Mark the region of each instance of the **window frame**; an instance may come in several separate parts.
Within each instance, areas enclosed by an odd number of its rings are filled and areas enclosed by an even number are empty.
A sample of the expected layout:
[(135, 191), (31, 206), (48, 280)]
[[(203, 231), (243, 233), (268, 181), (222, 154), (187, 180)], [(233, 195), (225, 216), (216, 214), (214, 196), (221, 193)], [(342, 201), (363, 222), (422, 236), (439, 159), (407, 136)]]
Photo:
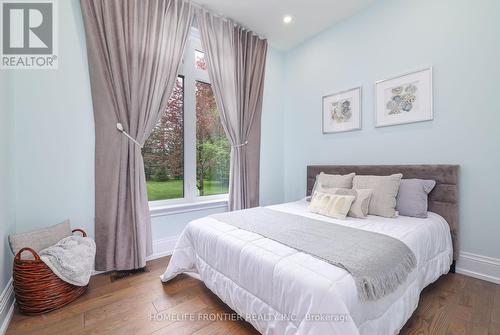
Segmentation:
[(201, 43), (199, 29), (192, 27), (191, 28), (178, 76), (182, 76), (184, 81), (183, 98), (183, 135), (184, 133), (183, 157), (184, 163), (183, 198), (148, 201), (152, 217), (207, 209), (227, 207), (228, 193), (215, 195), (201, 196), (197, 196), (196, 167), (197, 169), (196, 152), (196, 82), (198, 81), (211, 84), (207, 70), (198, 69), (195, 64), (196, 56), (195, 51), (203, 51)]

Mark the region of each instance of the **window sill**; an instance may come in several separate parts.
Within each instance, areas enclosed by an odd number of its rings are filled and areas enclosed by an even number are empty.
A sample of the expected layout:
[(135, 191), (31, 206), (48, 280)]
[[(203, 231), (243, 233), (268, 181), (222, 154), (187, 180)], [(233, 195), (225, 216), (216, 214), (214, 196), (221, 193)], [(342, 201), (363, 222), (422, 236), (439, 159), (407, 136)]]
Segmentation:
[(185, 202), (169, 204), (158, 204), (150, 203), (150, 214), (152, 218), (156, 217), (160, 217), (170, 215), (193, 212), (211, 209), (223, 208), (227, 208), (228, 204), (228, 200), (227, 195), (223, 197), (219, 197), (208, 199), (198, 200), (190, 202)]

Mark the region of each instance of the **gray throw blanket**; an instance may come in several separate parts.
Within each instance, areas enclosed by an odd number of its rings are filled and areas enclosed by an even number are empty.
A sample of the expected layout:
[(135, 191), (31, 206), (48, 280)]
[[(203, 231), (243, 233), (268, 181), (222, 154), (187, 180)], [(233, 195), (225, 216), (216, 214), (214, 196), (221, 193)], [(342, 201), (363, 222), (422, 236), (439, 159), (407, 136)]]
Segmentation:
[(74, 235), (63, 239), (56, 244), (39, 252), (41, 260), (60, 278), (66, 282), (78, 286), (84, 286), (88, 284), (94, 264), (96, 249), (95, 243), (91, 238)]
[(213, 215), (211, 216), (217, 220), (245, 230), (250, 231), (316, 257), (329, 263), (342, 268), (349, 272), (353, 276), (361, 300), (375, 300), (395, 291), (399, 285), (405, 282), (409, 273), (415, 268), (417, 262), (414, 253), (402, 242), (389, 236), (314, 219), (260, 207), (251, 209)]

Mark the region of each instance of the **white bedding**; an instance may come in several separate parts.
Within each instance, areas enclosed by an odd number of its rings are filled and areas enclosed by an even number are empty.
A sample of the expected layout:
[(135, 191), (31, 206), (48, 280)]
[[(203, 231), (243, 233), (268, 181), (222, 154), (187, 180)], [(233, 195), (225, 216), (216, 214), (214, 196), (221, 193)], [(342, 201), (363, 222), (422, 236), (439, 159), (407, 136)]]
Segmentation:
[(165, 282), (184, 272), (196, 272), (207, 286), (237, 313), (247, 318), (250, 323), (263, 334), (283, 335), (288, 334), (388, 335), (397, 334), (416, 308), (421, 290), (448, 271), (452, 261), (452, 243), (448, 224), (441, 216), (430, 212), (427, 220), (402, 216), (392, 219), (370, 216), (366, 219), (348, 218), (344, 220), (332, 219), (309, 212), (305, 200), (268, 207), (273, 209), (388, 235), (403, 241), (414, 252), (418, 262), (417, 268), (410, 274), (406, 283), (395, 292), (376, 301), (362, 302), (358, 299), (356, 288), (352, 276), (344, 270), (279, 243), (250, 232), (242, 230), (208, 217), (190, 222), (180, 237), (167, 269), (160, 279)]

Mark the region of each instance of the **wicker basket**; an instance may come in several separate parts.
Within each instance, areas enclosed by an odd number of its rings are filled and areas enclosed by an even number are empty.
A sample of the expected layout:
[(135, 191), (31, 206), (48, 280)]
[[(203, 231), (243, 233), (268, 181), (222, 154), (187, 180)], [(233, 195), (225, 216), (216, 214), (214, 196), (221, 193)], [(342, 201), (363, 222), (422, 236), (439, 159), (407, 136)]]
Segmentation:
[[(17, 305), (21, 312), (28, 315), (35, 315), (49, 312), (57, 309), (75, 300), (85, 292), (88, 286), (76, 286), (68, 283), (62, 280), (54, 274), (50, 268), (42, 261), (36, 251), (27, 247), (20, 250), (15, 256), (13, 266), (13, 284)], [(21, 255), (24, 251), (28, 251), (32, 253), (35, 259), (33, 260), (22, 260)], [(80, 229), (76, 229), (72, 232), (81, 232), (85, 238), (87, 233)]]

